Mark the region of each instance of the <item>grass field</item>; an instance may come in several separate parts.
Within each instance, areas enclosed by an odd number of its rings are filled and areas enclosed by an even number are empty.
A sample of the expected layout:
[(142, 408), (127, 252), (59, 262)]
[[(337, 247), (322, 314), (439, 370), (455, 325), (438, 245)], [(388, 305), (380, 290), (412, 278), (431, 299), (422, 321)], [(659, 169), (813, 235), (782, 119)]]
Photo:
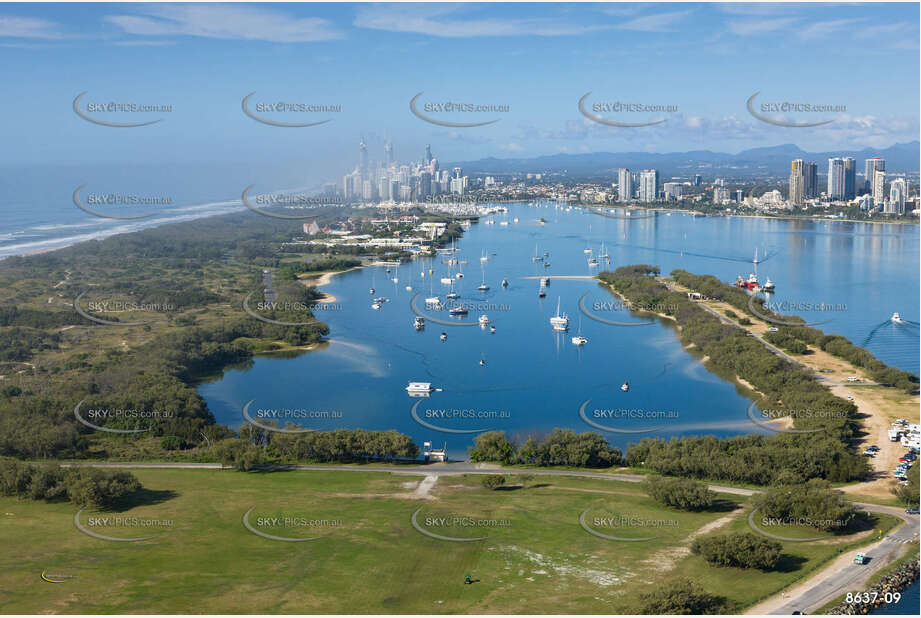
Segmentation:
[[(783, 587), (860, 540), (841, 543), (786, 543), (787, 570), (768, 574), (710, 567), (686, 550), (690, 538), (718, 526), (720, 531), (747, 530), (745, 497), (721, 494), (719, 507), (707, 513), (685, 513), (657, 506), (636, 483), (569, 477), (536, 477), (520, 488), (510, 476), (510, 487), (495, 491), (483, 489), (477, 476), (442, 477), (425, 499), (414, 493), (420, 477), (383, 473), (315, 471), (252, 473), (212, 470), (136, 470), (145, 488), (134, 503), (112, 513), (83, 512), (79, 522), (90, 531), (114, 537), (153, 537), (139, 542), (113, 542), (90, 537), (75, 528), (73, 505), (0, 498), (0, 613), (630, 613), (637, 608), (637, 593), (668, 583), (676, 574), (691, 577), (739, 608)], [(411, 517), (419, 509), (416, 522), (423, 531), (454, 538), (487, 537), (480, 541), (450, 542), (427, 536), (413, 527)], [(270, 540), (245, 529), (242, 516), (249, 511), (248, 523), (258, 532), (279, 537), (317, 539), (300, 542)], [(656, 537), (646, 541), (616, 541), (592, 535), (579, 524), (582, 512), (587, 526), (601, 534), (626, 538)], [(124, 525), (95, 525), (94, 517), (125, 517)], [(464, 586), (462, 577), (469, 573), (476, 583)], [(61, 583), (46, 583), (41, 573)]]

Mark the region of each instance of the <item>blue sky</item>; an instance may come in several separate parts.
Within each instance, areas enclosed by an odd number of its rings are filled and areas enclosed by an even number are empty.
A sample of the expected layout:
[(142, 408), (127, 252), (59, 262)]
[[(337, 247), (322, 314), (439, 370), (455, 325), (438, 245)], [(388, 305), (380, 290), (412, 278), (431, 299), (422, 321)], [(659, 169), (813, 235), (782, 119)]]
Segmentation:
[[(521, 157), (564, 152), (721, 150), (730, 152), (791, 142), (812, 151), (886, 146), (919, 138), (919, 4), (363, 4), (68, 4), (0, 4), (0, 72), (6, 95), (0, 99), (4, 144), (0, 162), (71, 164), (169, 160), (173, 165), (259, 162), (310, 172), (318, 181), (355, 164), (358, 137), (364, 134), (375, 157), (384, 139), (392, 139), (397, 159), (418, 158), (426, 142), (444, 162), (484, 157)], [(127, 129), (100, 127), (77, 117), (70, 107), (75, 96), (86, 90), (88, 100), (170, 104), (174, 109), (157, 125)], [(257, 100), (336, 104), (343, 106), (330, 123), (308, 128), (279, 128), (258, 123), (241, 113), (241, 98), (255, 90)], [(475, 116), (500, 121), (484, 127), (448, 128), (427, 123), (410, 113), (409, 100), (423, 90), (423, 100), (508, 105), (508, 113)], [(836, 120), (816, 128), (777, 127), (757, 120), (746, 110), (746, 99), (760, 90), (759, 101), (812, 102), (847, 106), (844, 113), (789, 116), (793, 121)], [(578, 99), (591, 90), (591, 101), (675, 105), (678, 112), (617, 116), (634, 122), (667, 117), (666, 123), (647, 127), (610, 127), (591, 121), (578, 111)]]

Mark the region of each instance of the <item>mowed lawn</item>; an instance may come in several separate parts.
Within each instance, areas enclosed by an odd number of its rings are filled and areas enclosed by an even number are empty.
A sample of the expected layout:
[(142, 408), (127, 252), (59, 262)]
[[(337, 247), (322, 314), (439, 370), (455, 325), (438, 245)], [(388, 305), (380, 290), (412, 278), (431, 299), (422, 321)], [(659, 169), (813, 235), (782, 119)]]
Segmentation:
[[(412, 494), (421, 477), (383, 473), (301, 471), (260, 473), (208, 470), (135, 470), (145, 489), (136, 503), (116, 512), (83, 511), (79, 523), (95, 533), (121, 538), (154, 537), (137, 543), (94, 539), (75, 528), (73, 505), (0, 498), (0, 613), (629, 613), (637, 608), (637, 593), (667, 583), (677, 571), (690, 575), (721, 595), (739, 588), (737, 569), (714, 569), (685, 556), (689, 536), (723, 518), (727, 529), (742, 529), (746, 510), (735, 508), (742, 496), (721, 495), (721, 509), (703, 513), (684, 513), (657, 506), (636, 483), (564, 477), (537, 477), (522, 486), (490, 491), (480, 485), (480, 476), (442, 477), (425, 500)], [(818, 545), (790, 550), (807, 558), (796, 567), (804, 570), (837, 554), (837, 546)], [(425, 531), (452, 538), (486, 537), (477, 541), (453, 542), (431, 538), (414, 528), (410, 518), (420, 508), (415, 521)], [(252, 508), (248, 521), (258, 532), (284, 538), (317, 538), (301, 542), (272, 540), (253, 533), (243, 526), (243, 515)], [(609, 540), (589, 534), (578, 521), (584, 511), (586, 525), (602, 534), (622, 538), (654, 538), (638, 541)], [(120, 525), (96, 525), (95, 517), (124, 517)], [(797, 574), (788, 572), (756, 589), (765, 590)], [(733, 600), (745, 600), (759, 593), (746, 591)], [(470, 586), (462, 582), (466, 573), (476, 581)], [(42, 572), (60, 583), (43, 582)], [(742, 579), (758, 581), (755, 572)]]

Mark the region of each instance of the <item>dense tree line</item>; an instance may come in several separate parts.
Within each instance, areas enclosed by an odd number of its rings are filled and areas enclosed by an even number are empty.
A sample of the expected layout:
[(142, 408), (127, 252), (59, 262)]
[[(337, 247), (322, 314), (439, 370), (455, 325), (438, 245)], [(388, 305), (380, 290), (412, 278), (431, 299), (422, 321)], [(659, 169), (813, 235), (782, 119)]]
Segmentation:
[(917, 507), (919, 503), (919, 498), (921, 498), (921, 493), (919, 493), (919, 466), (916, 464), (909, 469), (907, 476), (907, 484), (903, 485), (901, 483), (892, 489), (892, 493), (902, 502), (908, 505)]
[(678, 478), (666, 478), (659, 476), (651, 475), (644, 485), (647, 492), (653, 499), (665, 506), (687, 511), (699, 511), (711, 508), (716, 498), (716, 493), (708, 489), (706, 485), (692, 479)]
[(393, 430), (380, 431), (357, 429), (341, 429), (323, 432), (289, 433), (267, 430), (247, 424), (239, 429), (240, 441), (261, 447), (267, 458), (285, 462), (342, 462), (365, 461), (393, 461), (417, 458), (419, 449), (409, 436)]
[(688, 579), (669, 580), (668, 585), (657, 586), (652, 589), (639, 594), (639, 607), (637, 613), (643, 615), (701, 615), (726, 613), (727, 608), (725, 599), (709, 593), (700, 585)]
[(710, 565), (724, 567), (736, 567), (748, 569), (774, 570), (781, 561), (782, 544), (750, 532), (727, 534), (695, 538), (691, 547), (691, 553), (702, 556)]
[(692, 344), (708, 358), (707, 367), (725, 379), (743, 378), (764, 395), (758, 402), (761, 409), (777, 410), (792, 417), (796, 429), (817, 431), (801, 434), (784, 433), (769, 437), (754, 435), (720, 439), (710, 436), (665, 440), (647, 438), (627, 448), (626, 465), (647, 467), (661, 474), (771, 484), (781, 475), (792, 474), (802, 479), (819, 477), (835, 481), (862, 480), (870, 470), (867, 461), (848, 450), (848, 445), (857, 432), (856, 406), (835, 396), (808, 371), (775, 355), (741, 329), (725, 324), (680, 293), (671, 291), (654, 277), (659, 269), (646, 265), (619, 267), (615, 272), (603, 272), (598, 277), (633, 302), (659, 306), (675, 317), (680, 328), (679, 335), (685, 345)]
[(762, 517), (775, 518), (781, 521), (805, 525), (826, 531), (839, 531), (848, 527), (857, 517), (855, 507), (845, 499), (842, 492), (831, 489), (828, 483), (819, 479), (813, 479), (804, 483), (774, 487), (754, 497), (754, 505)]
[(129, 472), (77, 467), (65, 468), (55, 465), (38, 466), (9, 459), (4, 458), (0, 460), (0, 495), (39, 500), (68, 500), (79, 506), (111, 507), (120, 499), (141, 489), (141, 485), (137, 478)]
[(620, 450), (610, 445), (599, 433), (593, 432), (577, 433), (567, 429), (555, 428), (539, 441), (530, 436), (520, 447), (508, 439), (503, 431), (495, 431), (480, 433), (474, 440), (474, 446), (470, 448), (470, 456), (473, 461), (486, 461), (509, 464), (526, 464), (542, 466), (564, 466), (598, 468), (617, 466), (622, 465), (622, 454)]
[[(679, 269), (672, 272), (672, 277), (680, 284), (706, 296), (726, 302), (747, 314), (757, 317), (758, 312), (784, 322), (801, 322), (803, 325), (790, 325), (780, 327), (780, 332), (767, 334), (775, 339), (768, 339), (773, 343), (777, 341), (783, 342), (782, 347), (789, 345), (789, 338), (799, 340), (801, 346), (812, 345), (842, 359), (856, 366), (865, 368), (876, 382), (897, 387), (909, 393), (917, 392), (919, 385), (919, 378), (911, 373), (888, 366), (877, 359), (868, 351), (851, 343), (847, 338), (839, 335), (827, 335), (821, 330), (804, 325), (805, 320), (797, 316), (788, 316), (776, 313), (765, 307), (763, 299), (758, 297), (752, 298), (746, 291), (721, 281), (717, 278), (709, 275), (696, 275)], [(749, 306), (750, 301), (755, 305), (757, 312), (753, 312)]]

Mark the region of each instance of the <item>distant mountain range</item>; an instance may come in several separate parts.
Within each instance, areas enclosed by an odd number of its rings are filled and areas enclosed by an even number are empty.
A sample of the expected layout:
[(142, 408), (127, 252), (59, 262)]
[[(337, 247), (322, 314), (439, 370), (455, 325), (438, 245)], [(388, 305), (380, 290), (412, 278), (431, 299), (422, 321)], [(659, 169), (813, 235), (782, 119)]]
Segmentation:
[(817, 162), (819, 174), (827, 173), (827, 159), (831, 157), (854, 157), (857, 161), (857, 173), (863, 173), (865, 159), (875, 157), (885, 158), (888, 172), (917, 172), (921, 166), (919, 162), (919, 140), (879, 149), (845, 150), (816, 153), (806, 152), (794, 144), (789, 144), (751, 149), (734, 154), (705, 150), (669, 153), (623, 152), (618, 153), (604, 152), (581, 154), (558, 154), (527, 158), (513, 158), (503, 159), (492, 157), (478, 160), (447, 164), (447, 167), (461, 166), (466, 174), (532, 172), (536, 173), (565, 172), (570, 175), (607, 175), (624, 166), (632, 170), (653, 168), (668, 176), (684, 176), (697, 173), (708, 175), (716, 174), (754, 176), (788, 174), (791, 160), (799, 158)]

